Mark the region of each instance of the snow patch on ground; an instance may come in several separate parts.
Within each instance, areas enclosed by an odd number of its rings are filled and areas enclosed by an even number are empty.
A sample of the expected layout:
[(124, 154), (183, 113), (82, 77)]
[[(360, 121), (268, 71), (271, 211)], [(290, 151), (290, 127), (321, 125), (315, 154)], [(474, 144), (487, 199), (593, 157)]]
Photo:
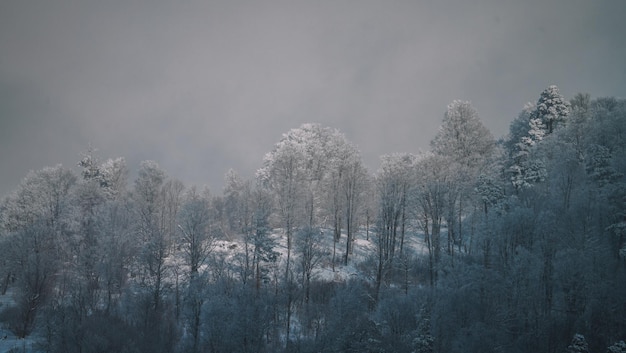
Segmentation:
[(37, 344), (36, 343), (35, 339), (31, 336), (24, 339), (19, 339), (8, 330), (4, 329), (0, 329), (0, 353), (17, 352), (23, 353), (32, 352), (38, 352), (35, 348)]
[(13, 294), (13, 289), (11, 288), (10, 287), (4, 295), (0, 295), (0, 311), (4, 310), (4, 308), (12, 306), (16, 305), (15, 304), (15, 302)]
[[(344, 282), (354, 279), (372, 281), (371, 275), (363, 272), (363, 262), (376, 258), (378, 248), (374, 233), (370, 232), (367, 238), (365, 229), (355, 233), (352, 245), (352, 251), (346, 266), (344, 260), (347, 236), (342, 234), (339, 241), (334, 245), (333, 233), (331, 229), (322, 229), (320, 240), (321, 249), (325, 253), (313, 273), (313, 279), (330, 282)], [(214, 245), (213, 254), (221, 257), (232, 264), (236, 264), (238, 259), (245, 253), (245, 244), (242, 236), (238, 237), (234, 236), (227, 240), (217, 240)], [(404, 247), (406, 253), (410, 256), (417, 256), (426, 255), (427, 249), (423, 241), (423, 235), (407, 234), (405, 238)], [(278, 260), (280, 268), (284, 266), (287, 258), (287, 238), (281, 229), (275, 229), (271, 236), (276, 244), (274, 249), (279, 255)], [(299, 256), (297, 248), (297, 231), (294, 231), (292, 242), (291, 257), (292, 268), (296, 273), (299, 268)], [(335, 248), (335, 260), (333, 265), (333, 244)]]
[[(31, 336), (24, 339), (21, 339), (15, 336), (10, 330), (5, 327), (3, 323), (0, 323), (0, 353), (15, 352), (37, 352), (34, 348), (36, 344), (36, 339)], [(13, 290), (9, 289), (4, 295), (0, 295), (0, 312), (9, 307), (16, 305), (13, 294)]]

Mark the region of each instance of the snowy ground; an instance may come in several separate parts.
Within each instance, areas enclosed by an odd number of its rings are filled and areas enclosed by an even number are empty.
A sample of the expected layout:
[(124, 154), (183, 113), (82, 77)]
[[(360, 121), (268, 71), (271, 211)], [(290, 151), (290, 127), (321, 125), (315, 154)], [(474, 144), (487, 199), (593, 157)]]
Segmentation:
[(10, 331), (2, 329), (0, 332), (0, 353), (17, 352), (23, 353), (30, 352), (37, 352), (34, 348), (35, 344), (33, 338), (20, 339), (16, 338)]
[[(36, 352), (33, 348), (34, 343), (34, 339), (30, 338), (24, 339), (19, 339), (9, 330), (0, 323), (0, 353), (13, 352)], [(15, 305), (12, 291), (9, 289), (6, 294), (0, 296), (0, 311), (1, 311), (10, 306)]]
[[(354, 237), (352, 251), (350, 255), (348, 265), (343, 265), (346, 243), (346, 235), (342, 234), (341, 238), (336, 244), (335, 262), (334, 269), (332, 261), (333, 241), (332, 230), (325, 228), (321, 238), (321, 247), (326, 253), (314, 271), (313, 276), (315, 280), (342, 282), (356, 278), (373, 281), (370, 275), (363, 273), (361, 263), (375, 257), (377, 253), (377, 245), (374, 238), (374, 233), (370, 232), (367, 240), (365, 230), (357, 231)], [(214, 252), (223, 256), (231, 263), (235, 263), (237, 255), (244, 253), (244, 242), (236, 236), (231, 240), (220, 240), (216, 242)], [(407, 234), (404, 243), (405, 251), (410, 255), (426, 255), (427, 250), (423, 241), (423, 235)], [(274, 250), (280, 253), (279, 261), (282, 267), (287, 257), (287, 238), (280, 229), (276, 229), (271, 236), (276, 240), (277, 245)], [(299, 256), (297, 252), (296, 242), (297, 232), (294, 232), (293, 246), (291, 255), (292, 266), (297, 269)]]

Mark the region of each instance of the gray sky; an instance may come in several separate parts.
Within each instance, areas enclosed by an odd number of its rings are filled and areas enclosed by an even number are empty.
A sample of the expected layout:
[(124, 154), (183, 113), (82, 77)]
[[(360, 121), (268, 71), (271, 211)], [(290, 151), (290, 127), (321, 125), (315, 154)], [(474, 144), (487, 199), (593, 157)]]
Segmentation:
[(124, 156), (134, 171), (141, 160), (155, 159), (169, 174), (189, 184), (206, 185), (220, 193), (224, 174), (230, 167), (249, 178), (261, 166), (263, 155), (290, 129), (311, 121), (338, 128), (359, 147), (371, 172), (377, 169), (380, 154), (425, 150), (437, 131), (448, 103), (455, 99), (471, 100), (485, 124), (497, 138), (507, 132), (509, 124), (528, 101), (536, 101), (543, 88), (556, 83), (568, 99), (580, 91), (599, 96), (626, 97), (626, 1), (602, 0), (368, 1), (364, 0), (292, 1), (199, 1), (123, 0), (101, 1), (39, 0), (1, 0), (0, 5), (0, 197), (15, 189), (29, 170), (59, 163), (73, 168), (90, 142), (103, 158)]

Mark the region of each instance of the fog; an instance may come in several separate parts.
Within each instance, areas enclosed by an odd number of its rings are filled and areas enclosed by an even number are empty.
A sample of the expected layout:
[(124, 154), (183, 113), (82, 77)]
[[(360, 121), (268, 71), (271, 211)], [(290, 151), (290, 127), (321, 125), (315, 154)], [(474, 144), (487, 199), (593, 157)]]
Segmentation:
[(101, 158), (124, 156), (135, 171), (140, 160), (152, 159), (187, 184), (206, 185), (219, 192), (224, 174), (230, 167), (249, 178), (262, 163), (262, 157), (285, 132), (308, 121), (339, 128), (360, 150), (371, 173), (377, 169), (380, 155), (398, 151), (414, 152), (429, 148), (448, 104), (455, 99), (471, 100), (485, 124), (496, 137), (506, 134), (509, 124), (527, 101), (536, 101), (541, 90), (556, 83), (567, 98), (581, 91), (595, 96), (626, 96), (626, 46), (623, 37), (626, 25), (620, 18), (626, 8), (623, 1), (495, 1), (342, 1), (301, 2), (155, 1), (29, 1), (5, 0), (0, 6), (0, 197), (14, 189), (29, 170), (56, 164), (74, 166), (91, 143)]

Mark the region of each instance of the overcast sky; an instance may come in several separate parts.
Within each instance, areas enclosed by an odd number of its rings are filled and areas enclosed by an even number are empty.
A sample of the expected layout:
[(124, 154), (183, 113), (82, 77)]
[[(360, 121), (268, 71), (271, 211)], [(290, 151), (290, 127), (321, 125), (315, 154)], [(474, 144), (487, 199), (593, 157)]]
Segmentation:
[(496, 138), (506, 134), (509, 124), (528, 101), (537, 101), (541, 90), (554, 83), (568, 99), (580, 91), (599, 96), (626, 97), (626, 2), (622, 0), (445, 1), (425, 0), (401, 1), (188, 1), (130, 0), (126, 1), (2, 0), (0, 4), (0, 198), (15, 189), (27, 172), (60, 163), (73, 168), (91, 142), (102, 159), (124, 156), (134, 172), (141, 160), (154, 159), (170, 174), (188, 184), (207, 185), (221, 193), (224, 173), (231, 167), (247, 178), (262, 164), (262, 158), (286, 131), (308, 121), (339, 129), (360, 148), (371, 173), (378, 168), (379, 155), (394, 152), (415, 152), (428, 149), (449, 103), (455, 99), (470, 100)]

